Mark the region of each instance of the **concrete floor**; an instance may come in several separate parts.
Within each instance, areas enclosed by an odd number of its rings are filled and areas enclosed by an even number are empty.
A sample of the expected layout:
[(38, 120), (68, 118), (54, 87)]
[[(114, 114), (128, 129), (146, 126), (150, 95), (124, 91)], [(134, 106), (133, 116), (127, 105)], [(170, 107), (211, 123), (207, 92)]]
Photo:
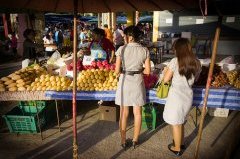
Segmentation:
[[(163, 123), (159, 127), (153, 131), (142, 130), (140, 138), (140, 145), (134, 150), (131, 148), (125, 151), (120, 148), (120, 139), (118, 131), (118, 122), (103, 121), (99, 120), (99, 111), (96, 102), (91, 102), (81, 101), (78, 105), (78, 115), (77, 119), (78, 127), (78, 145), (79, 158), (86, 159), (93, 159), (122, 158), (124, 159), (129, 158), (147, 159), (151, 158), (162, 159), (168, 159), (177, 158), (168, 150), (167, 145), (172, 142), (171, 127)], [(62, 123), (61, 126), (62, 131), (59, 134), (56, 123), (51, 127), (51, 123), (48, 129), (43, 131), (44, 141), (41, 140), (40, 134), (26, 134), (24, 135), (10, 134), (2, 124), (0, 136), (0, 158), (9, 159), (65, 159), (72, 158), (72, 133), (71, 120), (66, 118), (67, 114), (61, 116)], [(233, 151), (239, 140), (240, 124), (240, 113), (237, 111), (232, 111), (228, 118), (212, 117), (208, 115), (206, 117), (202, 139), (200, 147), (199, 159), (213, 159), (230, 158), (231, 152)], [(193, 158), (195, 153), (197, 131), (195, 124), (195, 109), (193, 109), (185, 126), (185, 143), (187, 147), (183, 155), (178, 158), (188, 159)], [(130, 122), (127, 133), (127, 138), (132, 138), (133, 132), (133, 124), (132, 117), (130, 117)], [(70, 107), (65, 109), (64, 113), (71, 111)], [(163, 105), (159, 107), (163, 110)], [(63, 112), (61, 108), (60, 106), (60, 112)]]

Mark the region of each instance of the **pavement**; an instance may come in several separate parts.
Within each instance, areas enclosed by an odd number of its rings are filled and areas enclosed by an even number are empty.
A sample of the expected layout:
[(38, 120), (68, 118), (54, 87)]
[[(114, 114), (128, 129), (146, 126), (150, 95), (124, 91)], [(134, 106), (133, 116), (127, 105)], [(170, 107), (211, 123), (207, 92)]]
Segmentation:
[[(117, 158), (128, 159), (147, 159), (151, 158), (162, 159), (175, 159), (176, 157), (173, 153), (168, 150), (167, 145), (172, 142), (171, 127), (163, 122), (154, 130), (147, 130), (142, 129), (139, 141), (139, 145), (135, 150), (131, 147), (125, 151), (120, 147), (120, 138), (118, 128), (118, 122), (99, 120), (100, 113), (97, 105), (97, 101), (80, 101), (78, 105), (77, 127), (78, 139), (77, 137), (79, 159), (113, 159)], [(4, 126), (0, 131), (0, 158), (9, 159), (68, 159), (72, 158), (72, 136), (71, 103), (58, 107), (61, 115), (61, 132), (59, 132), (55, 122), (52, 122), (43, 132), (43, 136), (44, 140), (41, 140), (40, 134), (10, 134)], [(232, 111), (227, 118), (206, 116), (199, 154), (199, 159), (215, 159), (230, 158), (230, 156), (234, 150), (239, 140), (240, 124), (240, 113), (237, 111)], [(187, 148), (180, 158), (185, 159), (190, 159), (194, 158), (197, 137), (196, 118), (195, 107), (191, 112), (185, 125), (185, 144)], [(133, 135), (133, 118), (131, 114), (129, 120), (129, 124), (127, 130), (127, 138), (131, 139)], [(163, 105), (158, 106), (163, 110)], [(158, 117), (162, 118), (162, 114)], [(198, 116), (198, 124), (200, 116)]]

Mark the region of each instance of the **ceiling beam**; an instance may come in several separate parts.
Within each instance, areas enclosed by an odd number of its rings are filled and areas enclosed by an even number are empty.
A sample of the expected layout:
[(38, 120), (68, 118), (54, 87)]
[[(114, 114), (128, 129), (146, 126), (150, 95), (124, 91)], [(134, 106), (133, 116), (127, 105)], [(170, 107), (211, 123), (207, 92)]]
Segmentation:
[(129, 0), (125, 0), (125, 2), (131, 6), (131, 7), (135, 9), (135, 11), (139, 11), (137, 7), (136, 9), (136, 6), (132, 4)]
[(171, 1), (180, 6), (183, 8), (185, 8), (185, 5), (182, 5), (184, 4), (176, 0), (171, 0)]
[(55, 13), (57, 8), (58, 7), (59, 1), (60, 0), (56, 0), (55, 6), (54, 9)]
[(112, 12), (111, 8), (109, 6), (106, 1), (107, 0), (103, 0), (104, 5), (105, 5), (109, 12)]
[(28, 6), (31, 1), (32, 0), (28, 0), (24, 5), (24, 9), (25, 8)]
[(163, 8), (158, 5), (160, 4), (158, 4), (154, 1), (153, 0), (149, 0), (150, 2), (151, 3), (159, 8), (160, 12), (161, 11), (165, 10)]

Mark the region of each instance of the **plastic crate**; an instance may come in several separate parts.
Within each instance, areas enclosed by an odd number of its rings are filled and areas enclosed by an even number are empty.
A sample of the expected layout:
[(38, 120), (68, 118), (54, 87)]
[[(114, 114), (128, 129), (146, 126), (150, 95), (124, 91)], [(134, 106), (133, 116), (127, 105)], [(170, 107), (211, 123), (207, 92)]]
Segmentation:
[(45, 108), (45, 106), (22, 106), (20, 105), (19, 107), (23, 113), (36, 113)]
[[(37, 117), (37, 113), (32, 113), (26, 112), (19, 107), (16, 107), (11, 110), (11, 111), (4, 115), (3, 116), (3, 117), (5, 120), (10, 132), (13, 133), (38, 133), (39, 131), (38, 121)], [(46, 113), (45, 111), (46, 107), (43, 107), (41, 110), (40, 109), (38, 114), (39, 118), (39, 124), (41, 128), (46, 125)]]
[(161, 121), (161, 112), (159, 108), (159, 106), (156, 106), (152, 104), (147, 104), (143, 106), (142, 111), (142, 129), (154, 129), (152, 130), (156, 129), (156, 127), (160, 125)]
[(20, 101), (19, 104), (19, 106), (46, 106), (47, 105), (47, 101)]

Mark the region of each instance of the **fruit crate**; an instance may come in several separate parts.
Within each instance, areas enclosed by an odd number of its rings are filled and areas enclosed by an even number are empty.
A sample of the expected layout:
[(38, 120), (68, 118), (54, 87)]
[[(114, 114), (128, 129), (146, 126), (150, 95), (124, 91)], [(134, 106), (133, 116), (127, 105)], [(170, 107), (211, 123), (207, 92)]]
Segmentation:
[(47, 101), (20, 101), (19, 104), (19, 106), (46, 106), (47, 105)]
[[(37, 117), (37, 113), (33, 113), (25, 111), (25, 110), (29, 110), (22, 107), (18, 107), (18, 106), (14, 108), (11, 111), (4, 115), (3, 116), (3, 117), (5, 120), (10, 132), (13, 133), (18, 133), (22, 134), (27, 133), (38, 133), (39, 131), (38, 121)], [(41, 128), (45, 126), (46, 124), (46, 108), (44, 105), (39, 111), (38, 115), (39, 117), (39, 124)]]
[(155, 105), (152, 103), (148, 104), (147, 104), (143, 106), (142, 111), (142, 129), (150, 129), (155, 130), (157, 126), (159, 126), (161, 124), (162, 114), (160, 108), (160, 106), (156, 105)]

